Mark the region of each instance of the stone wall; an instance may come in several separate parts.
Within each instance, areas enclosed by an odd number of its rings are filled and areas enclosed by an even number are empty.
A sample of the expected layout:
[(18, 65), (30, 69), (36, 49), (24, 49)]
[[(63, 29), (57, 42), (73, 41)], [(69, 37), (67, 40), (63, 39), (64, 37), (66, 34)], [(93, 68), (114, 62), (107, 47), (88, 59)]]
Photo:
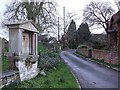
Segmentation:
[(18, 71), (14, 71), (10, 70), (12, 71), (8, 71), (0, 73), (0, 89), (6, 85), (8, 85), (13, 82), (18, 81), (20, 80)]
[[(93, 51), (92, 49), (92, 58), (98, 59), (102, 60), (100, 59), (104, 59), (105, 62), (112, 64), (118, 64), (119, 63), (120, 65), (120, 62), (118, 60), (117, 52), (113, 51), (115, 52), (103, 50), (94, 49)], [(87, 48), (83, 48), (82, 50), (82, 48), (78, 50), (76, 50), (84, 55), (88, 56), (88, 49)]]

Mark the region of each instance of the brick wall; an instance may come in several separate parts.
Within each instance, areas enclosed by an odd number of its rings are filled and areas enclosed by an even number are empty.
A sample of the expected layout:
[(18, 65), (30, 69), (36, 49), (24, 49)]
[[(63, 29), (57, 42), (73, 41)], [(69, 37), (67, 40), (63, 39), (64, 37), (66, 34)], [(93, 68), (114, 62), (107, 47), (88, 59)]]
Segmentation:
[[(106, 63), (107, 62), (113, 64), (118, 64), (118, 62), (120, 65), (120, 61), (119, 63), (118, 61), (118, 59), (117, 52), (115, 52), (103, 50), (94, 49), (93, 51), (92, 49), (92, 57), (96, 59), (101, 59), (99, 60), (104, 59)], [(84, 55), (88, 56), (88, 49), (82, 48), (84, 49), (79, 49), (78, 52), (82, 53)]]

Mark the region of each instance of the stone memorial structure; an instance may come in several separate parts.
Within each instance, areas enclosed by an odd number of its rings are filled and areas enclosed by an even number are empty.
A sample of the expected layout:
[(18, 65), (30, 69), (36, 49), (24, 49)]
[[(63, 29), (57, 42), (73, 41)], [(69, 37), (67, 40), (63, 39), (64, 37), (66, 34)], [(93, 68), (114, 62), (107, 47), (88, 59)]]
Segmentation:
[(14, 53), (14, 58), (15, 68), (18, 70), (20, 79), (21, 81), (33, 78), (34, 77), (38, 74), (38, 69), (37, 67), (39, 55), (37, 53), (37, 39), (38, 41), (37, 36), (38, 32), (37, 28), (38, 29), (35, 23), (30, 20), (29, 21), (17, 22), (11, 22), (6, 24), (7, 28), (8, 26), (9, 32), (9, 54), (13, 55)]

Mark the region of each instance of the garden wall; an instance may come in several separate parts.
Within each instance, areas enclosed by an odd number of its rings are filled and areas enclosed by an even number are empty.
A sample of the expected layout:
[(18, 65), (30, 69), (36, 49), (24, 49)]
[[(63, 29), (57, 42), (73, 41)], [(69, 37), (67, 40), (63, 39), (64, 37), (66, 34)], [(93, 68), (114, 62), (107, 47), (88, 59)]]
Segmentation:
[[(112, 64), (118, 64), (119, 63), (120, 65), (120, 62), (118, 60), (117, 52), (113, 51), (115, 52), (111, 51), (103, 50), (94, 49), (93, 51), (92, 49), (92, 58), (98, 59), (102, 60), (100, 59), (104, 59), (105, 62)], [(88, 56), (88, 49), (86, 48), (82, 48), (77, 51), (84, 55)]]

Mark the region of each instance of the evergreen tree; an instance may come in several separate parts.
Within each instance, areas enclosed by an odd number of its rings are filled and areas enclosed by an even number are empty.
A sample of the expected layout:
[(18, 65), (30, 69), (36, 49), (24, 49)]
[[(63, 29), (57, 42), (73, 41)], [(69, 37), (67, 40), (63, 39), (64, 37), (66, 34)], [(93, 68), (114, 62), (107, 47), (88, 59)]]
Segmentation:
[(88, 41), (91, 36), (91, 31), (90, 33), (89, 27), (87, 23), (82, 23), (79, 27), (77, 31), (76, 32), (76, 43), (78, 44), (82, 44), (87, 41)]
[(76, 40), (75, 42), (76, 38), (75, 40), (76, 36), (76, 25), (74, 21), (75, 20), (72, 20), (68, 28), (68, 30), (66, 34), (67, 39), (67, 43), (69, 47), (69, 48), (74, 49), (72, 48), (76, 48), (75, 44), (76, 46)]

